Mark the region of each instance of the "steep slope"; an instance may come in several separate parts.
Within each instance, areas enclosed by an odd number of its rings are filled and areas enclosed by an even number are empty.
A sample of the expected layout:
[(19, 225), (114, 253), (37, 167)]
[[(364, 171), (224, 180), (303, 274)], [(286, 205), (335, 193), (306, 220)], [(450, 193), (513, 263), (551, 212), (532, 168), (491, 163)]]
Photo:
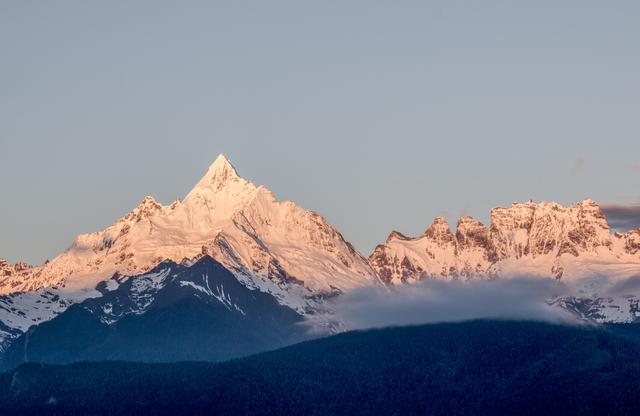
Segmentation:
[[(5, 262), (0, 264), (0, 304), (8, 305), (4, 312), (0, 311), (0, 321), (12, 329), (25, 330), (29, 325), (49, 319), (70, 304), (98, 295), (94, 289), (101, 282), (115, 275), (133, 275), (146, 272), (165, 260), (190, 263), (205, 255), (213, 257), (234, 273), (248, 287), (272, 294), (281, 304), (290, 306), (300, 313), (311, 313), (321, 308), (321, 299), (361, 286), (379, 282), (377, 276), (368, 263), (344, 238), (317, 213), (305, 210), (290, 201), (278, 202), (266, 188), (258, 187), (240, 177), (224, 155), (220, 155), (184, 200), (164, 206), (147, 196), (139, 206), (103, 231), (78, 236), (70, 248), (46, 264), (38, 267), (14, 266)], [(64, 300), (40, 312), (29, 313), (25, 305), (43, 302), (42, 296), (51, 292)], [(4, 330), (0, 335), (8, 339), (16, 335)], [(11, 316), (24, 311), (23, 319)], [(18, 326), (10, 324), (20, 321)]]
[(194, 363), (161, 364), (111, 363), (83, 363), (66, 366), (25, 365), (6, 375), (0, 375), (0, 410), (7, 414), (99, 414), (342, 415), (476, 415), (480, 414), (511, 415), (630, 415), (639, 413), (640, 335), (637, 325), (604, 328), (555, 326), (541, 323), (477, 321), (457, 324), (443, 324), (348, 333), (303, 343), (268, 353), (220, 364)]
[(330, 292), (334, 290), (344, 290), (375, 281), (375, 275), (367, 263), (340, 234), (316, 213), (302, 209), (290, 201), (278, 202), (266, 188), (256, 186), (239, 176), (224, 155), (220, 155), (210, 167), (205, 175), (181, 202), (177, 201), (168, 206), (163, 206), (147, 196), (139, 206), (104, 231), (79, 236), (69, 249), (44, 266), (31, 269), (30, 273), (21, 275), (10, 272), (0, 280), (0, 294), (32, 290), (58, 285), (73, 289), (91, 288), (116, 272), (123, 274), (139, 273), (148, 270), (163, 260), (170, 259), (179, 262), (201, 254), (204, 246), (230, 248), (232, 252), (212, 251), (221, 261), (243, 268), (252, 273), (277, 282), (298, 281), (314, 292)]
[(54, 286), (49, 288), (35, 291), (14, 293), (0, 297), (0, 353), (3, 353), (11, 342), (32, 326), (50, 320), (65, 310), (70, 306), (87, 298), (101, 296), (100, 292), (96, 290), (88, 290), (75, 292), (64, 290)]
[(117, 276), (97, 286), (102, 296), (77, 303), (49, 321), (32, 327), (11, 344), (1, 360), (3, 368), (12, 368), (24, 362), (68, 363), (76, 361), (118, 359), (140, 361), (219, 360), (232, 358), (279, 347), (307, 338), (307, 327), (300, 325), (302, 316), (286, 306), (281, 306), (273, 296), (256, 290), (251, 290), (239, 283), (235, 276), (210, 257), (206, 256), (191, 265), (186, 267), (167, 260), (147, 273), (132, 277)]

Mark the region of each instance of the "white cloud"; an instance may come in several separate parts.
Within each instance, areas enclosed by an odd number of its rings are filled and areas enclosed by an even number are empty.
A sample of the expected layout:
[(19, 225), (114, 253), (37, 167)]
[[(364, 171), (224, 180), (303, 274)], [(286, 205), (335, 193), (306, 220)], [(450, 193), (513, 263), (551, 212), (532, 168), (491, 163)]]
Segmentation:
[(476, 319), (499, 319), (532, 320), (560, 323), (578, 323), (577, 319), (567, 311), (547, 303), (548, 299), (568, 294), (567, 288), (553, 279), (529, 278), (505, 278), (492, 280), (451, 281), (433, 280), (425, 280), (415, 284), (398, 286), (390, 288), (370, 287), (359, 289), (339, 297), (334, 305), (337, 318), (346, 325), (347, 329), (364, 329), (369, 328), (471, 320)]

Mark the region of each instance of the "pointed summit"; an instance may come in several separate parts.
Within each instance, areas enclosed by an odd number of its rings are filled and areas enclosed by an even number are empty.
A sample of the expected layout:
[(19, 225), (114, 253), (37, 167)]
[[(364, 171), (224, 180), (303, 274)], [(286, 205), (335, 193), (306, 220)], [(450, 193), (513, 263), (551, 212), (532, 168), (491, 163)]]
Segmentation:
[(196, 206), (206, 207), (207, 215), (211, 215), (219, 218), (225, 218), (231, 215), (247, 203), (255, 194), (256, 188), (251, 182), (244, 179), (238, 175), (236, 170), (224, 154), (220, 154), (210, 166), (205, 174), (184, 199), (184, 204), (191, 207)]
[(222, 152), (209, 167), (206, 174), (201, 181), (206, 180), (221, 185), (228, 181), (236, 181), (240, 179), (235, 168), (234, 167)]
[(221, 153), (209, 167), (207, 171), (204, 175), (185, 199), (192, 195), (196, 191), (200, 191), (217, 192), (231, 183), (238, 183), (244, 181), (243, 179), (239, 177), (236, 170), (224, 154)]
[(227, 157), (222, 153), (220, 153), (215, 160), (209, 167), (209, 171), (215, 170), (226, 169), (230, 169), (234, 171), (235, 173), (235, 169)]

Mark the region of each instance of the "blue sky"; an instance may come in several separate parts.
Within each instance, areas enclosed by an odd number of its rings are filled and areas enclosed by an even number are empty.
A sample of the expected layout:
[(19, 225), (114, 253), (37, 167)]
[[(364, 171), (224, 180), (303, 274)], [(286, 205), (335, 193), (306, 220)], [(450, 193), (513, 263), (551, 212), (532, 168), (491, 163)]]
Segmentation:
[(269, 187), (277, 196), (321, 213), (366, 255), (393, 229), (412, 235), (421, 233), (436, 215), (444, 215), (454, 224), (459, 215), (470, 214), (486, 222), (490, 208), (521, 200), (552, 200), (567, 204), (589, 197), (603, 203), (632, 204), (640, 201), (640, 3), (634, 1), (440, 2), (299, 1), (247, 2), (161, 1), (111, 2), (0, 2), (0, 257), (39, 263), (65, 249), (77, 234), (105, 228), (149, 194), (166, 203), (185, 195), (221, 151), (227, 155), (245, 178)]

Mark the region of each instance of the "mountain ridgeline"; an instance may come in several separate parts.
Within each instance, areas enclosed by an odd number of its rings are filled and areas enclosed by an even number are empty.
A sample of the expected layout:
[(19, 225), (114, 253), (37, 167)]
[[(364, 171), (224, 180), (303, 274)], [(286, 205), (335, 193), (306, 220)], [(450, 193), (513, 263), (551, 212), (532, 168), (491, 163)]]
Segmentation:
[(116, 362), (74, 364), (66, 366), (27, 364), (0, 376), (0, 410), (5, 414), (148, 414), (165, 415), (188, 414), (249, 415), (476, 415), (481, 414), (514, 415), (564, 414), (631, 415), (640, 412), (640, 332), (637, 325), (612, 325), (605, 327), (571, 327), (528, 322), (473, 321), (459, 324), (442, 324), (346, 333), (220, 364), (201, 363), (143, 364)]
[(377, 246), (369, 259), (372, 266), (385, 282), (396, 284), (419, 280), (425, 278), (454, 278), (495, 277), (504, 275), (530, 274), (560, 278), (578, 278), (593, 273), (629, 274), (628, 265), (636, 266), (631, 273), (639, 273), (638, 264), (640, 260), (640, 229), (623, 234), (612, 233), (600, 208), (594, 201), (588, 199), (567, 208), (555, 203), (514, 203), (510, 208), (494, 208), (491, 212), (491, 226), (487, 227), (471, 217), (463, 217), (458, 222), (454, 234), (444, 218), (438, 217), (422, 236), (411, 238), (393, 231), (385, 243)]

